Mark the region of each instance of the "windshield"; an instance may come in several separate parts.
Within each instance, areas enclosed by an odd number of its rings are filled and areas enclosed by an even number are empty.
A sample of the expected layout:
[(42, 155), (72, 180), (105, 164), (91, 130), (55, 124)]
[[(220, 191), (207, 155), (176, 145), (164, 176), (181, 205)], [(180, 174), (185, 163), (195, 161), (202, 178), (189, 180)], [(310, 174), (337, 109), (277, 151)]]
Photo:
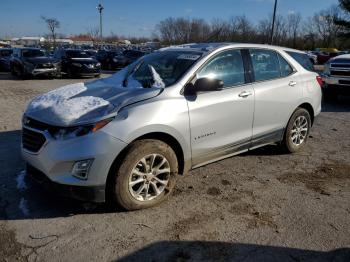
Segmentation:
[(84, 51), (74, 50), (68, 50), (70, 51), (66, 51), (66, 56), (69, 58), (88, 58), (91, 56), (89, 55)]
[(130, 68), (130, 72), (131, 71), (135, 70), (132, 75), (133, 78), (142, 84), (143, 87), (150, 87), (156, 81), (155, 74), (159, 76), (166, 87), (171, 85), (178, 81), (183, 74), (202, 56), (203, 52), (185, 51), (165, 51), (153, 53), (142, 58)]
[(0, 52), (0, 56), (4, 57), (8, 56), (12, 56), (10, 55), (14, 52), (11, 50), (1, 50)]
[(26, 50), (22, 50), (22, 56), (25, 57), (41, 57), (46, 56), (46, 54), (43, 50), (35, 49), (24, 49)]
[(134, 58), (143, 57), (141, 56), (145, 55), (145, 53), (140, 51), (131, 50), (127, 50), (123, 52), (123, 55), (130, 57), (136, 57)]

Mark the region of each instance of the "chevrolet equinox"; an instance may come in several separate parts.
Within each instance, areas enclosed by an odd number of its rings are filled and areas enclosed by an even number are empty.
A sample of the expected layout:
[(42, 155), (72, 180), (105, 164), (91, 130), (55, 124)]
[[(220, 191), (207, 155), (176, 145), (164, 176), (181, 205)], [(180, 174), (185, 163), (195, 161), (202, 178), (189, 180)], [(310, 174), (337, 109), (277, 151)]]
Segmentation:
[(247, 44), (210, 43), (206, 44), (189, 44), (164, 48), (141, 58), (110, 77), (87, 83), (78, 83), (65, 86), (34, 98), (29, 104), (23, 116), (22, 154), (27, 164), (27, 174), (62, 195), (85, 201), (100, 202), (112, 200), (127, 210), (133, 210), (151, 207), (165, 200), (173, 192), (177, 174), (185, 174), (190, 170), (231, 156), (269, 144), (277, 144), (287, 152), (293, 153), (304, 147), (315, 118), (321, 111), (321, 78), (308, 67), (308, 55), (296, 50), (265, 45)]

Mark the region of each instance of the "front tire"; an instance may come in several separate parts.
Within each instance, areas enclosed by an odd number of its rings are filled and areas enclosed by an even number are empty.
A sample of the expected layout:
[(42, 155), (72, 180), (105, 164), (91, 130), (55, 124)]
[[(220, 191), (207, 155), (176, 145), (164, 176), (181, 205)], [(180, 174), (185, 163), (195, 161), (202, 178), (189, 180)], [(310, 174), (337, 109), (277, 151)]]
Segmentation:
[(176, 155), (170, 146), (161, 141), (150, 139), (137, 141), (130, 145), (129, 149), (116, 174), (114, 188), (114, 196), (117, 203), (126, 210), (135, 210), (148, 208), (159, 204), (165, 200), (172, 192), (174, 188), (178, 171), (178, 163)]
[(282, 143), (282, 147), (285, 152), (289, 153), (293, 153), (297, 152), (303, 148), (306, 143), (310, 131), (311, 125), (311, 118), (309, 113), (306, 109), (302, 108), (298, 108), (293, 114), (290, 119), (287, 126)]

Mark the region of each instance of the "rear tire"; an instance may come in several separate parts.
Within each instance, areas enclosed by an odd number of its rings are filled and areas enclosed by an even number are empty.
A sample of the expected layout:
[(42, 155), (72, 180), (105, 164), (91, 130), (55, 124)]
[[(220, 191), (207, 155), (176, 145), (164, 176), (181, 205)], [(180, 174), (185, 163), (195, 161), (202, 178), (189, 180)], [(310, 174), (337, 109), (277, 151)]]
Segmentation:
[(116, 172), (114, 188), (114, 197), (117, 203), (126, 210), (135, 210), (148, 208), (159, 204), (165, 200), (172, 192), (174, 188), (178, 171), (178, 162), (175, 154), (171, 147), (165, 143), (157, 140), (147, 139), (133, 142), (129, 148), (124, 159)]
[(311, 118), (309, 113), (306, 109), (302, 108), (298, 108), (293, 114), (290, 119), (287, 126), (285, 131), (284, 138), (281, 144), (283, 151), (289, 153), (293, 153), (297, 152), (302, 149), (305, 145), (310, 131), (311, 125)]

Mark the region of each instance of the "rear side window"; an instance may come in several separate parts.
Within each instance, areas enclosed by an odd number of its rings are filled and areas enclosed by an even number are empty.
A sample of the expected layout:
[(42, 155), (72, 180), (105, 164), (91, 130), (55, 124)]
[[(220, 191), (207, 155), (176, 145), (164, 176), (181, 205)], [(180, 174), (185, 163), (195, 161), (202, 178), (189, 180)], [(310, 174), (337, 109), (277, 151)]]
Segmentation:
[(238, 85), (244, 84), (245, 82), (244, 68), (243, 61), (240, 50), (230, 50), (221, 53), (215, 56), (201, 69), (199, 73), (197, 73), (197, 78), (211, 78), (221, 80), (224, 82), (224, 87), (230, 87)]
[(278, 57), (276, 52), (269, 50), (252, 49), (251, 51), (250, 49), (250, 54), (254, 71), (255, 81), (260, 81), (276, 79), (281, 77), (279, 61)]
[(288, 54), (294, 59), (305, 69), (309, 71), (314, 71), (313, 65), (312, 64), (310, 60), (308, 55), (307, 54), (295, 52), (287, 51)]

